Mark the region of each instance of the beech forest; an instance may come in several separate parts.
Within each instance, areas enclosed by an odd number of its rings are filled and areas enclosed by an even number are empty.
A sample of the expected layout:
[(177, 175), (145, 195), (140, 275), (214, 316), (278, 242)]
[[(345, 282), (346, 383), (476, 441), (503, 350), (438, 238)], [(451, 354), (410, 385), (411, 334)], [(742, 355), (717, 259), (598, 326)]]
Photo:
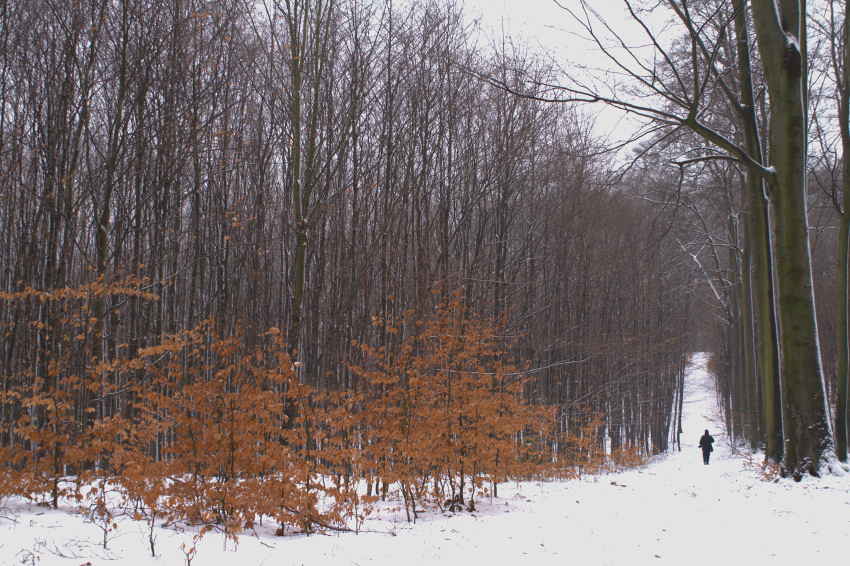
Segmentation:
[[(355, 528), (377, 500), (397, 499), (412, 522), (423, 509), (474, 510), (477, 498), (496, 496), (506, 480), (570, 478), (631, 466), (678, 446), (684, 371), (690, 352), (711, 351), (727, 424), (734, 437), (757, 448), (763, 412), (744, 351), (749, 255), (743, 167), (732, 160), (679, 160), (695, 136), (666, 123), (644, 132), (627, 159), (596, 132), (594, 113), (574, 97), (552, 101), (561, 70), (520, 39), (482, 35), (461, 4), (448, 1), (220, 0), (1, 0), (0, 5), (0, 380), (0, 497), (21, 496), (55, 508), (64, 497), (108, 533), (116, 497), (148, 523), (185, 521), (234, 536), (262, 520), (279, 524), (278, 534)], [(812, 190), (814, 292), (828, 302), (835, 298), (835, 214), (827, 197)], [(714, 127), (736, 129), (737, 121), (716, 102)], [(824, 337), (836, 332), (833, 308), (819, 318)], [(835, 368), (836, 350), (824, 341), (824, 366)], [(826, 159), (814, 179), (833, 179)], [(689, 62), (686, 44), (677, 63)]]

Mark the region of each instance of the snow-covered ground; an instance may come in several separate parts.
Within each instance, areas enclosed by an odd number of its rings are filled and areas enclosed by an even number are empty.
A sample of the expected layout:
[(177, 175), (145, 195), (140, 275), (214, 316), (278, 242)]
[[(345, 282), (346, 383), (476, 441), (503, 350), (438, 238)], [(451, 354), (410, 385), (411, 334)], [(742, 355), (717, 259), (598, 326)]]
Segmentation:
[[(714, 387), (698, 356), (687, 376), (682, 451), (668, 454), (643, 469), (567, 482), (501, 485), (499, 499), (479, 501), (477, 513), (431, 514), (408, 526), (401, 513), (387, 510), (368, 520), (363, 533), (280, 537), (243, 534), (236, 549), (219, 534), (209, 532), (198, 544), (192, 565), (358, 565), (476, 564), (697, 565), (844, 563), (850, 548), (850, 475), (817, 480), (766, 482), (738, 456), (733, 456), (719, 422)], [(66, 511), (51, 511), (13, 500), (5, 502), (0, 516), (0, 564), (81, 565), (87, 564), (156, 565), (187, 564), (185, 550), (192, 546), (192, 532), (156, 529), (156, 558), (151, 556), (146, 523), (118, 518), (118, 530), (110, 534), (107, 550), (102, 549), (103, 533), (94, 525)], [(717, 441), (710, 466), (703, 466), (697, 440), (708, 427)]]

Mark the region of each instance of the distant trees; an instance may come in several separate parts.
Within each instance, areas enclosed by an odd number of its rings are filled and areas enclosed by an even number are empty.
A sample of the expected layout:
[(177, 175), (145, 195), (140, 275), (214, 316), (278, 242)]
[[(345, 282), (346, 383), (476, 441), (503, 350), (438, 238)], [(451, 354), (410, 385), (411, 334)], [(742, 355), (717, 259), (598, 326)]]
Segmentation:
[[(685, 245), (710, 283), (726, 324), (720, 350), (725, 355), (725, 370), (720, 382), (727, 401), (727, 421), (732, 437), (755, 447), (764, 442), (767, 458), (783, 460), (783, 471), (799, 479), (805, 472), (815, 474), (834, 456), (814, 303), (808, 218), (809, 132), (810, 121), (808, 32), (810, 26), (804, 5), (797, 2), (714, 2), (666, 2), (671, 18), (678, 24), (682, 36), (663, 42), (654, 29), (659, 17), (625, 1), (624, 6), (653, 47), (647, 51), (621, 40), (589, 3), (582, 2), (582, 12), (572, 12), (591, 40), (604, 50), (613, 64), (632, 78), (638, 93), (659, 103), (655, 106), (621, 91), (607, 98), (580, 86), (560, 89), (561, 99), (603, 102), (654, 121), (656, 133), (642, 151), (662, 154), (682, 173), (673, 198), (676, 208), (685, 203), (695, 215), (679, 215), (697, 228), (700, 236)], [(823, 28), (832, 39), (834, 85), (843, 84), (839, 25), (834, 17)], [(846, 394), (840, 375), (837, 408), (843, 419)], [(843, 352), (846, 333), (842, 322), (839, 339)], [(685, 196), (685, 183), (700, 190)], [(686, 175), (685, 168), (700, 170), (698, 174)], [(707, 191), (720, 190), (716, 197)]]
[[(135, 1), (4, 5), (0, 26), (0, 263), (2, 336), (0, 438), (3, 465), (58, 500), (65, 474), (98, 479), (132, 472), (160, 479), (156, 493), (166, 494), (168, 477), (192, 477), (168, 496), (182, 517), (219, 520), (230, 529), (264, 515), (304, 530), (333, 522), (346, 513), (314, 514), (318, 497), (338, 498), (342, 507), (359, 504), (341, 493), (358, 482), (394, 484), (414, 515), (421, 502), (465, 501), (504, 478), (564, 471), (615, 455), (622, 460), (667, 449), (674, 432), (673, 407), (681, 395), (692, 300), (689, 256), (663, 231), (655, 209), (613, 178), (604, 151), (574, 108), (547, 106), (524, 80), (551, 81), (554, 71), (509, 41), (493, 49), (479, 49), (461, 10), (452, 3), (419, 2), (403, 7), (363, 0), (283, 0), (248, 9), (243, 2)], [(263, 492), (276, 509), (242, 506), (241, 481)], [(383, 437), (376, 415), (421, 438)], [(528, 95), (517, 97), (481, 79), (491, 75)], [(436, 410), (445, 415), (441, 430), (420, 419)]]

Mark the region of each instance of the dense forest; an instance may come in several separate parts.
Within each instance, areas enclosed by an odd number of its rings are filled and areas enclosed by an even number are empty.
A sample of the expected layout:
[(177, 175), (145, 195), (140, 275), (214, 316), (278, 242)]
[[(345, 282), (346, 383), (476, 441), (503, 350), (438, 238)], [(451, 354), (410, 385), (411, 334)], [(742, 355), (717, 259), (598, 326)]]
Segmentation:
[[(742, 12), (722, 2), (695, 1), (690, 19), (716, 23), (674, 44), (669, 67), (709, 68), (698, 102), (700, 119), (687, 123), (651, 114), (613, 99), (607, 103), (651, 119), (628, 160), (597, 136), (580, 92), (565, 86), (560, 69), (518, 39), (482, 37), (459, 4), (441, 1), (293, 0), (253, 3), (236, 0), (3, 0), (0, 8), (0, 237), (2, 341), (0, 409), (0, 453), (5, 467), (0, 495), (21, 493), (53, 504), (86, 484), (118, 489), (148, 514), (221, 524), (236, 532), (266, 515), (286, 529), (337, 528), (375, 497), (397, 494), (412, 518), (423, 505), (462, 507), (508, 478), (570, 476), (669, 450), (678, 440), (684, 370), (690, 351), (711, 349), (727, 424), (739, 446), (756, 450), (766, 442), (761, 388), (758, 323), (775, 317), (753, 311), (754, 256), (747, 158), (713, 159), (699, 120), (737, 141), (746, 131), (710, 67), (736, 68), (733, 28)], [(815, 295), (827, 305), (836, 301), (840, 209), (840, 164), (824, 124), (819, 153), (811, 162), (809, 203)], [(835, 345), (841, 318), (832, 307), (818, 311), (822, 356), (833, 405), (840, 353)], [(766, 145), (769, 112), (758, 68), (752, 72), (761, 104), (753, 123)], [(678, 75), (663, 67), (658, 85)], [(106, 513), (95, 495), (93, 517)]]

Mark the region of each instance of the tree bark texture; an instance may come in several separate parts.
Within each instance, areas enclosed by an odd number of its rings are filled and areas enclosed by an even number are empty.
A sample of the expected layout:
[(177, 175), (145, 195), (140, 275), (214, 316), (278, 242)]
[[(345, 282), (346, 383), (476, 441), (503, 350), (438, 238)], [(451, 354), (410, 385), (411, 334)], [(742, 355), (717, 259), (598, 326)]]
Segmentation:
[(794, 0), (752, 0), (757, 40), (762, 57), (771, 105), (770, 132), (770, 161), (776, 172), (776, 184), (772, 189), (775, 218), (775, 239), (781, 362), (780, 372), (783, 406), (783, 428), (785, 444), (784, 471), (798, 479), (805, 473), (817, 474), (822, 461), (832, 450), (831, 432), (828, 420), (815, 314), (806, 208), (807, 183), (806, 98), (805, 3)]

